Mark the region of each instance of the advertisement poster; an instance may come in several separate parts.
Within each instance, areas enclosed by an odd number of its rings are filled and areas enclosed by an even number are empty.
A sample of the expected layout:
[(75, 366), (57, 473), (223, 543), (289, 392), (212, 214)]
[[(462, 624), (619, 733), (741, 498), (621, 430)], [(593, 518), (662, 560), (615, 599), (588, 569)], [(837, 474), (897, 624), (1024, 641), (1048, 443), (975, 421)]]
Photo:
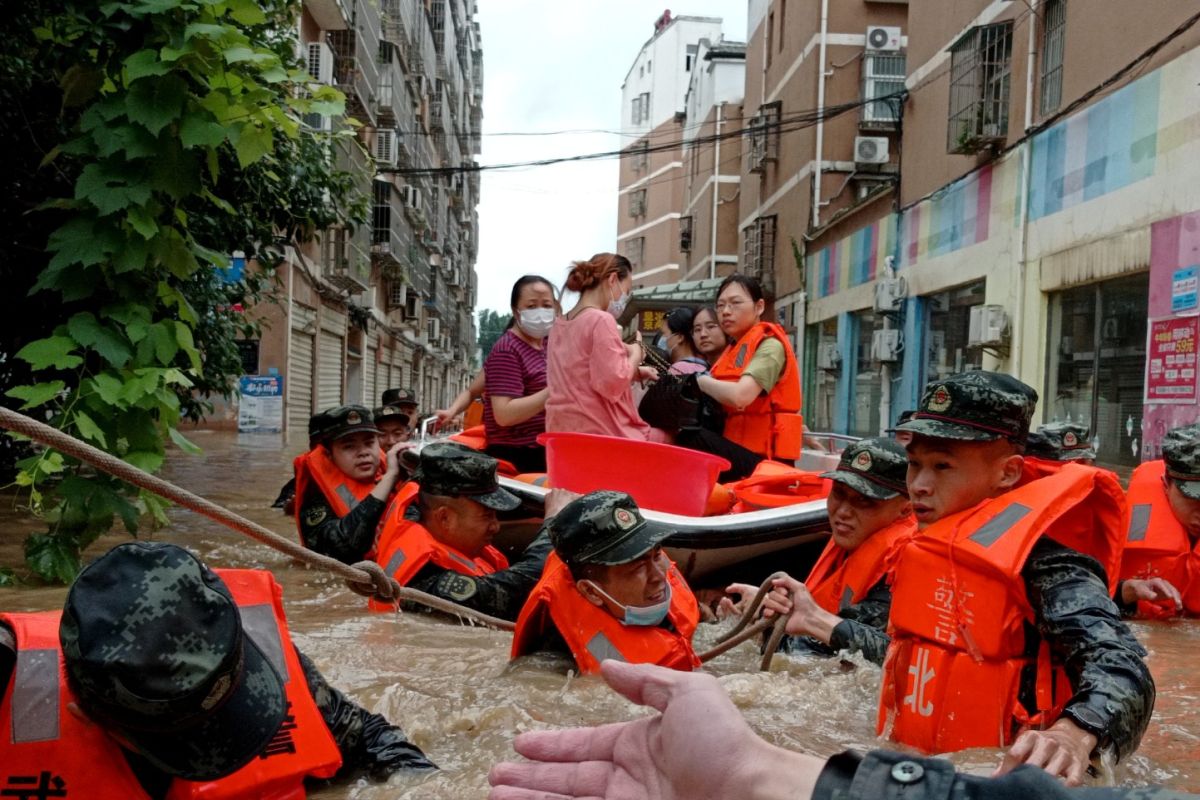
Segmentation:
[(1145, 403), (1193, 403), (1197, 398), (1197, 341), (1200, 336), (1200, 316), (1159, 318), (1150, 322), (1147, 351), (1146, 386)]
[(238, 432), (278, 433), (283, 431), (283, 378), (278, 375), (254, 375), (240, 377), (240, 400), (238, 412)]

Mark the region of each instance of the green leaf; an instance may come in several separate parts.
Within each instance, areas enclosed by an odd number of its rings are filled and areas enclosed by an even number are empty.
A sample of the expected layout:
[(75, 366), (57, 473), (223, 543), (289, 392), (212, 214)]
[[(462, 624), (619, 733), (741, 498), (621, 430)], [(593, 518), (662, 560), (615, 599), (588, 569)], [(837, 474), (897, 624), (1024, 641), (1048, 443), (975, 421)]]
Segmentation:
[(184, 31), (184, 40), (190, 40), (197, 37), (201, 38), (218, 40), (224, 38), (234, 32), (234, 29), (224, 25), (201, 23), (192, 23), (187, 26)]
[[(156, 158), (160, 149), (158, 139), (141, 126), (122, 122), (96, 128), (91, 134), (96, 146), (96, 152), (104, 158), (123, 152), (128, 159)], [(125, 179), (143, 173), (144, 169), (140, 167), (134, 168), (121, 163), (117, 168), (120, 178)]]
[(120, 399), (124, 385), (121, 380), (109, 373), (104, 372), (97, 374), (91, 378), (91, 382), (100, 398), (108, 405), (123, 408), (124, 404)]
[(156, 134), (169, 124), (177, 120), (181, 113), (187, 93), (187, 87), (183, 79), (176, 75), (170, 74), (164, 76), (148, 77), (133, 83), (126, 95), (126, 112), (131, 121), (142, 124), (151, 134)]
[(104, 75), (100, 70), (80, 64), (74, 64), (64, 73), (60, 83), (63, 90), (63, 97), (62, 106), (66, 108), (82, 106), (91, 100), (96, 94), (104, 80)]
[(157, 52), (153, 50), (145, 49), (137, 52), (128, 57), (124, 62), (126, 82), (131, 83), (143, 77), (162, 75), (170, 71), (170, 66), (161, 61)]
[(238, 22), (247, 26), (264, 24), (267, 20), (265, 15), (255, 0), (229, 0), (230, 15)]
[(122, 303), (107, 306), (102, 309), (100, 314), (127, 326), (137, 323), (149, 325), (151, 317), (149, 310), (142, 306), (131, 303)]
[(153, 347), (155, 356), (158, 362), (165, 365), (172, 363), (179, 347), (174, 334), (174, 326), (168, 322), (159, 322), (151, 326), (148, 332), (148, 339)]
[(132, 16), (139, 17), (164, 14), (170, 11), (178, 9), (181, 4), (178, 0), (141, 0), (136, 5), (127, 9)]
[(71, 317), (67, 325), (72, 337), (78, 342), (95, 350), (111, 364), (118, 369), (124, 366), (132, 356), (132, 349), (123, 335), (99, 322), (90, 312), (80, 312)]
[(114, 271), (118, 274), (144, 269), (150, 253), (150, 243), (143, 239), (130, 237), (121, 250), (114, 254), (111, 261)]
[(126, 216), (129, 223), (143, 238), (148, 240), (154, 237), (159, 229), (158, 225), (153, 216), (145, 207), (139, 206), (130, 206), (126, 212)]
[(241, 127), (235, 146), (240, 166), (244, 168), (258, 161), (273, 150), (273, 138), (271, 132), (267, 129), (248, 124)]
[(103, 432), (95, 422), (87, 415), (83, 411), (76, 410), (74, 413), (74, 422), (81, 436), (86, 439), (90, 439), (98, 443), (102, 447), (107, 448), (107, 440)]
[(25, 541), (25, 556), (27, 565), (37, 576), (46, 581), (66, 584), (74, 580), (80, 569), (80, 555), (78, 547), (68, 537), (51, 534), (33, 534)]
[(191, 329), (182, 322), (175, 322), (176, 334), (176, 339), (179, 345), (185, 352), (190, 360), (192, 369), (198, 374), (202, 371), (202, 366), (199, 354), (195, 347), (193, 336)]
[(76, 182), (75, 195), (76, 199), (89, 201), (102, 215), (110, 214), (132, 205), (143, 205), (150, 199), (150, 188), (142, 183), (126, 184), (127, 171), (108, 162), (87, 164)]
[(5, 395), (25, 401), (19, 409), (23, 410), (43, 405), (55, 398), (65, 389), (65, 381), (56, 380), (32, 385), (20, 386), (9, 389)]
[(154, 254), (159, 260), (172, 274), (181, 279), (189, 278), (200, 266), (178, 230), (172, 228), (162, 229), (158, 237), (153, 243)]
[(77, 346), (73, 339), (63, 336), (51, 336), (30, 343), (17, 352), (16, 357), (27, 362), (35, 370), (42, 370), (52, 367), (58, 369), (70, 369), (80, 365), (82, 361), (81, 357), (71, 353)]
[(180, 449), (189, 454), (194, 455), (202, 455), (204, 450), (189, 440), (180, 432), (172, 426), (168, 431), (171, 439)]
[(153, 473), (161, 467), (164, 457), (162, 453), (151, 451), (132, 451), (122, 456), (123, 460), (144, 471)]
[(180, 130), (180, 139), (184, 148), (207, 147), (215, 147), (221, 144), (226, 139), (226, 129), (215, 121), (210, 113), (189, 112), (184, 117)]

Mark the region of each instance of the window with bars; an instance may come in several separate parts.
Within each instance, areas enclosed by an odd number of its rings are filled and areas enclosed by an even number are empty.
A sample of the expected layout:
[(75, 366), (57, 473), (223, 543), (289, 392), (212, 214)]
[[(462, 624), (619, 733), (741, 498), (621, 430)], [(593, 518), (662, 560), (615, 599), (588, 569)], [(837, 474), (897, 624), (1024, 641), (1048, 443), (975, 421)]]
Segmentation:
[(649, 142), (644, 140), (636, 145), (633, 152), (632, 167), (634, 171), (640, 172), (648, 168), (649, 148)]
[(1044, 6), (1039, 108), (1041, 116), (1046, 116), (1057, 110), (1061, 103), (1064, 54), (1065, 50), (1066, 0), (1049, 0)]
[[(906, 58), (904, 54), (884, 52), (867, 52), (863, 59), (862, 99), (865, 104), (862, 108), (861, 121), (864, 127), (894, 127), (900, 117), (901, 97), (890, 97), (904, 91), (906, 72)], [(877, 98), (890, 98), (886, 100), (877, 100)]]
[(679, 223), (679, 247), (682, 252), (690, 252), (692, 248), (693, 220), (692, 216), (685, 216), (680, 218)]
[(750, 148), (750, 172), (764, 172), (766, 163), (777, 161), (780, 135), (781, 115), (781, 103), (778, 101), (761, 106), (758, 114), (749, 124)]
[(645, 243), (645, 237), (638, 237), (627, 240), (624, 247), (625, 251), (625, 255), (631, 263), (634, 272), (641, 270), (643, 266)]
[(742, 271), (746, 274), (759, 279), (766, 289), (769, 278), (773, 280), (776, 232), (776, 215), (772, 215), (759, 218), (745, 229)]
[(643, 216), (646, 212), (646, 199), (647, 193), (646, 189), (640, 189), (629, 193), (629, 204), (628, 209), (630, 217), (638, 217)]
[(1004, 141), (1007, 135), (1010, 91), (1013, 22), (1008, 22), (974, 27), (956, 42), (951, 49), (950, 95), (948, 129), (948, 151), (952, 153), (973, 153), (988, 145)]

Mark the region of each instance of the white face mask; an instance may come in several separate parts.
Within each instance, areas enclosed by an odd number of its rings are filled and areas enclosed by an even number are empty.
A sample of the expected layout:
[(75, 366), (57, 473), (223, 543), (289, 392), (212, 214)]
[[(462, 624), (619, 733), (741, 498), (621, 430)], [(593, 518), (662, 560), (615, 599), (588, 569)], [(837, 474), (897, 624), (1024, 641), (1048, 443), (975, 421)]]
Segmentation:
[(519, 312), (519, 324), (522, 330), (531, 337), (539, 339), (544, 338), (552, 328), (556, 318), (555, 308), (533, 308), (531, 309), (524, 309)]
[(607, 308), (608, 313), (617, 318), (619, 318), (627, 306), (631, 298), (631, 292), (625, 292), (615, 299), (611, 300)]

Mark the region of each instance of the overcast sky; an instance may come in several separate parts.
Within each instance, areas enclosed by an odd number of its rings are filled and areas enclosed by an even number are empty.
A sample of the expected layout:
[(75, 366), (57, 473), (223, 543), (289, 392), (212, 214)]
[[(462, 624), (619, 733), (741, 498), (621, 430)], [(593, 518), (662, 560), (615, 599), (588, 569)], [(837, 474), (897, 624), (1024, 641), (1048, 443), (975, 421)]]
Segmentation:
[[(666, 6), (634, 0), (478, 0), (484, 60), (484, 110), (481, 164), (523, 162), (550, 157), (616, 150), (625, 145), (615, 133), (620, 127), (622, 81), (640, 48), (652, 36), (654, 21)], [(616, 159), (482, 173), (480, 214), (479, 288), (477, 309), (508, 310), (511, 285), (524, 273), (542, 274), (561, 287), (570, 261), (615, 248), (618, 174)], [(744, 41), (748, 0), (690, 0), (687, 6), (670, 4), (672, 13), (721, 17), (726, 39)], [(500, 132), (590, 131), (581, 133), (540, 136), (496, 136)]]

